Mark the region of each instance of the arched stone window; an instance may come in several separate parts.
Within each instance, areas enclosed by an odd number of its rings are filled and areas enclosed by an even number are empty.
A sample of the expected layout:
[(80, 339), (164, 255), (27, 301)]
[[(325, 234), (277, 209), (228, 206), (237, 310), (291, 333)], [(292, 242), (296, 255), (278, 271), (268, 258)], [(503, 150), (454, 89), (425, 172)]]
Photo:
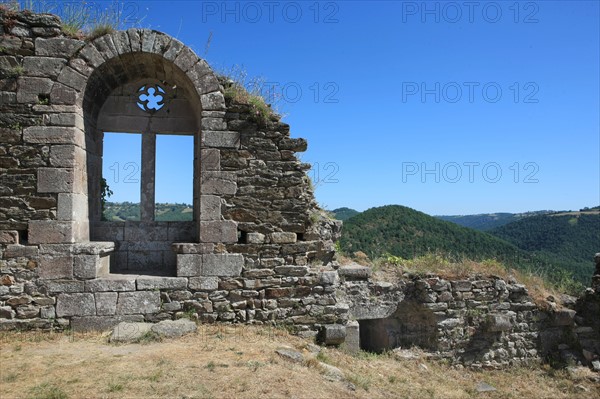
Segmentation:
[[(194, 213), (194, 220), (188, 222), (158, 221), (155, 216), (157, 135), (191, 135), (193, 147), (197, 147), (199, 129), (195, 114), (183, 90), (166, 80), (160, 81), (156, 79), (141, 79), (121, 86), (112, 91), (103, 104), (98, 114), (96, 130), (100, 136), (107, 132), (119, 132), (119, 134), (141, 133), (141, 163), (130, 163), (131, 174), (136, 174), (130, 183), (137, 183), (140, 191), (140, 214), (138, 220), (124, 221), (105, 221), (99, 213), (97, 198), (93, 198), (91, 203), (94, 217), (92, 225), (92, 238), (101, 241), (116, 241), (116, 247), (111, 268), (111, 272), (175, 275), (176, 255), (171, 248), (172, 242), (197, 242), (196, 220), (199, 216)], [(181, 169), (195, 169), (200, 165), (183, 164), (176, 158), (171, 160)], [(108, 149), (102, 145), (102, 156)], [(102, 176), (110, 182), (110, 176)], [(134, 152), (140, 149), (131, 148)]]
[[(244, 261), (242, 254), (217, 252), (217, 245), (238, 243), (237, 222), (221, 214), (223, 195), (234, 196), (238, 188), (234, 172), (221, 170), (221, 151), (240, 149), (240, 132), (227, 130), (225, 99), (219, 81), (207, 64), (179, 41), (159, 32), (145, 29), (132, 29), (105, 35), (93, 41), (65, 47), (72, 57), (58, 74), (58, 78), (49, 90), (50, 110), (61, 127), (34, 126), (23, 133), (27, 141), (51, 145), (54, 167), (39, 168), (37, 178), (37, 192), (55, 194), (57, 198), (56, 220), (29, 220), (27, 229), (29, 244), (73, 244), (69, 246), (44, 247), (46, 252), (39, 264), (44, 279), (66, 278), (93, 279), (112, 273), (168, 275), (182, 277), (239, 275)], [(104, 132), (142, 135), (140, 168), (144, 171), (141, 177), (142, 214), (138, 221), (114, 223), (102, 221), (101, 192)], [(156, 156), (156, 135), (186, 135), (193, 140), (193, 220), (188, 222), (157, 222), (154, 217), (154, 186), (153, 173)]]
[[(175, 242), (198, 242), (199, 207), (194, 207), (193, 222), (164, 222), (155, 220), (156, 160), (157, 134), (176, 135), (188, 135), (193, 137), (194, 165), (181, 165), (181, 168), (194, 168), (194, 177), (200, 174), (199, 150), (201, 126), (200, 122), (201, 108), (192, 84), (182, 71), (167, 60), (154, 54), (135, 53), (123, 55), (100, 66), (89, 79), (84, 104), (86, 131), (91, 131), (96, 151), (90, 152), (88, 159), (88, 180), (91, 239), (95, 241), (115, 241), (115, 251), (112, 257), (110, 269), (113, 273), (176, 275), (176, 255), (170, 246)], [(106, 221), (102, 219), (100, 183), (104, 151), (103, 137), (106, 132), (117, 132), (121, 134), (141, 134), (141, 164), (134, 167), (140, 170), (140, 220), (124, 221)], [(194, 203), (198, 203), (199, 179), (194, 179)]]

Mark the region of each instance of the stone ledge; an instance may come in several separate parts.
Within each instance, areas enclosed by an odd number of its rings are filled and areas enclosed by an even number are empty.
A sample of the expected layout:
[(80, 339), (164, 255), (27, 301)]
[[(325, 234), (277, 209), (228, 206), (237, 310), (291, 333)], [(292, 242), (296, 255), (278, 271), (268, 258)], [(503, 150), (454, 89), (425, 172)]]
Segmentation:
[(112, 253), (115, 249), (115, 242), (101, 242), (97, 241), (99, 242), (79, 243), (75, 244), (73, 248), (73, 254), (98, 255), (106, 255)]
[(186, 290), (188, 283), (188, 279), (183, 277), (162, 277), (144, 276), (142, 277), (138, 277), (136, 281), (137, 285), (137, 290), (144, 290), (167, 289), (177, 289)]
[(85, 292), (108, 292), (115, 291), (119, 292), (130, 291), (136, 291), (136, 280), (137, 276), (125, 275), (110, 275), (103, 278), (88, 280), (85, 283)]

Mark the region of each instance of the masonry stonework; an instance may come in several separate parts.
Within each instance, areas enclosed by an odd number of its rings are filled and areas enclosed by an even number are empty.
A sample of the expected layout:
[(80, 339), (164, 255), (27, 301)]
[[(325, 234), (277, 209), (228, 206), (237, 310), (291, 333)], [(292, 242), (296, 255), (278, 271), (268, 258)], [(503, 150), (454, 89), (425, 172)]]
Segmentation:
[[(105, 328), (124, 319), (159, 320), (186, 314), (205, 322), (269, 322), (285, 320), (314, 335), (321, 324), (346, 322), (346, 310), (337, 308), (332, 284), (321, 284), (321, 273), (332, 269), (333, 245), (339, 236), (341, 223), (327, 219), (315, 202), (306, 170), (311, 167), (299, 161), (294, 153), (307, 150), (306, 140), (290, 138), (290, 127), (275, 117), (265, 120), (257, 118), (251, 106), (224, 97), (226, 82), (215, 75), (206, 62), (177, 40), (157, 31), (138, 29), (111, 33), (93, 40), (79, 40), (62, 35), (58, 17), (2, 10), (0, 109), (0, 249), (2, 274), (0, 328), (41, 327)], [(107, 131), (142, 133), (142, 213), (140, 222), (102, 221), (100, 187), (103, 150), (103, 134)], [(194, 222), (160, 222), (154, 221), (153, 164), (156, 133), (191, 135), (194, 143)], [(164, 108), (148, 113), (136, 106), (137, 89), (157, 86), (165, 99)], [(328, 302), (327, 313), (313, 305)]]
[[(538, 360), (558, 351), (575, 351), (566, 342), (579, 342), (586, 361), (597, 361), (600, 354), (598, 317), (600, 289), (596, 275), (593, 286), (571, 309), (541, 308), (530, 299), (526, 287), (488, 275), (453, 281), (434, 276), (413, 276), (394, 284), (372, 281), (369, 268), (353, 265), (338, 267), (333, 244), (340, 238), (341, 222), (332, 220), (317, 206), (306, 170), (311, 166), (300, 162), (295, 154), (307, 150), (306, 140), (290, 137), (290, 127), (275, 116), (259, 118), (252, 106), (225, 95), (232, 83), (214, 74), (209, 65), (181, 42), (156, 30), (136, 29), (111, 33), (88, 41), (64, 36), (57, 16), (0, 9), (0, 266), (0, 330), (27, 328), (90, 330), (104, 330), (124, 321), (156, 321), (189, 317), (204, 323), (277, 323), (291, 325), (299, 334), (354, 351), (361, 349), (379, 350), (417, 345), (463, 364), (496, 367)], [(101, 188), (104, 132), (142, 133), (141, 220), (117, 222), (102, 220)], [(157, 134), (186, 134), (194, 140), (193, 222), (160, 222), (154, 220), (154, 161)], [(144, 96), (159, 93), (164, 102), (135, 104), (142, 91)]]

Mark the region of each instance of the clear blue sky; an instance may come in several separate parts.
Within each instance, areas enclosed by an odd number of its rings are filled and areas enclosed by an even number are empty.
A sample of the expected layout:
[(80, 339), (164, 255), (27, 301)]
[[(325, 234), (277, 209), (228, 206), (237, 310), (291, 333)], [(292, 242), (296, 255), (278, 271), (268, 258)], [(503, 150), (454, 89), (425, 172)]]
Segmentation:
[[(127, 4), (126, 14), (136, 19), (144, 17), (142, 24), (180, 38), (218, 71), (241, 65), (250, 76), (262, 77), (271, 84), (265, 93), (275, 92), (284, 120), (292, 125), (292, 137), (306, 137), (310, 147), (300, 158), (315, 165), (311, 174), (317, 181), (317, 201), (328, 209), (346, 206), (360, 210), (387, 204), (405, 205), (430, 214), (466, 214), (490, 212), (515, 212), (546, 209), (577, 209), (600, 204), (599, 1), (548, 1), (526, 2), (503, 1), (489, 2), (427, 2), (424, 10), (423, 2), (363, 1), (258, 1), (254, 2), (190, 1), (141, 1)], [(156, 197), (182, 202), (191, 195), (187, 191), (181, 193), (172, 188), (159, 190)], [(181, 147), (173, 146), (170, 152), (174, 162), (179, 162)]]

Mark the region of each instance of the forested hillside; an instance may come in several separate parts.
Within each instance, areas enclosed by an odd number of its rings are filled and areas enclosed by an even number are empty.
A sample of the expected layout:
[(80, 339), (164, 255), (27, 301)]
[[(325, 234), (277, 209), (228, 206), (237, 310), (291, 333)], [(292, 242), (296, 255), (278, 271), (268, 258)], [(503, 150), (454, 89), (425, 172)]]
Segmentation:
[(341, 207), (343, 208), (339, 208), (332, 211), (331, 212), (334, 216), (336, 219), (344, 221), (358, 214), (359, 212), (353, 209), (345, 207)]
[(593, 210), (577, 212), (567, 212), (536, 216), (523, 219), (497, 228), (489, 232), (495, 236), (510, 242), (521, 249), (545, 258), (565, 269), (570, 270), (580, 279), (589, 279), (592, 271), (592, 258), (595, 253), (600, 251), (600, 214)]
[(517, 213), (497, 213), (468, 215), (453, 215), (451, 216), (447, 215), (435, 216), (436, 218), (454, 223), (462, 226), (471, 228), (482, 231), (487, 231), (522, 219), (527, 217), (549, 213), (552, 211), (535, 211), (537, 212)]
[[(542, 271), (557, 278), (562, 276), (560, 269), (570, 271), (569, 264), (557, 261), (547, 253), (540, 255), (529, 252), (499, 237), (447, 222), (403, 206), (391, 205), (367, 210), (345, 221), (340, 244), (343, 251), (350, 254), (360, 250), (373, 259), (388, 253), (405, 258), (411, 258), (433, 252), (440, 252), (448, 256), (463, 257), (476, 260), (494, 258), (499, 260), (508, 266), (522, 269)], [(577, 270), (577, 279), (586, 284), (591, 274), (592, 262), (588, 259), (589, 274), (586, 270)]]
[(347, 252), (362, 251), (372, 258), (378, 257), (385, 253), (406, 258), (423, 255), (429, 252), (435, 251), (464, 256), (476, 259), (491, 257), (499, 257), (515, 259), (521, 252), (513, 245), (488, 234), (437, 219), (426, 214), (403, 206), (395, 205), (389, 205), (370, 209), (347, 220), (344, 225), (341, 243), (342, 249)]
[[(140, 220), (140, 204), (128, 202), (119, 203), (107, 202), (105, 205), (104, 213), (103, 215), (105, 220), (110, 221), (131, 221)], [(156, 221), (193, 221), (193, 209), (191, 205), (183, 204), (178, 204), (156, 203), (155, 218)]]

